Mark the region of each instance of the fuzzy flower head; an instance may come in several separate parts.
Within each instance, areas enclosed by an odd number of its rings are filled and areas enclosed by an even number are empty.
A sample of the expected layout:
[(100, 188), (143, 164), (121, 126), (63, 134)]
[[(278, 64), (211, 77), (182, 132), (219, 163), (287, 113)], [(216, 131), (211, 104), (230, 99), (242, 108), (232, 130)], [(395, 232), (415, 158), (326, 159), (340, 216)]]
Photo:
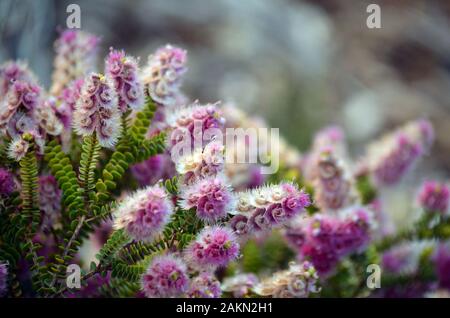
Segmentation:
[(201, 179), (209, 177), (216, 176), (223, 171), (225, 159), (225, 148), (221, 142), (217, 141), (210, 141), (203, 149), (200, 147), (188, 154), (182, 156), (176, 164), (176, 169), (179, 174), (183, 176), (183, 184), (191, 184)]
[(283, 271), (277, 272), (271, 277), (263, 281), (255, 287), (255, 292), (262, 296), (270, 296), (274, 298), (306, 298), (312, 293), (318, 293), (321, 289), (316, 285), (319, 278), (313, 265), (309, 262), (306, 261), (300, 264), (290, 262), (289, 269)]
[(234, 276), (225, 278), (222, 284), (222, 289), (224, 292), (231, 293), (233, 297), (238, 298), (242, 298), (249, 294), (253, 289), (259, 282), (258, 278), (256, 275), (249, 273), (241, 273), (243, 274), (238, 274)]
[(372, 174), (377, 185), (392, 185), (398, 182), (406, 173), (410, 171), (420, 158), (429, 150), (434, 139), (434, 131), (430, 122), (425, 120), (416, 120), (402, 127), (369, 146), (367, 162), (368, 168)]
[(6, 263), (0, 262), (0, 297), (3, 297), (6, 293), (8, 289), (8, 267)]
[(335, 156), (331, 150), (325, 150), (319, 155), (317, 162), (317, 169), (316, 178), (313, 182), (315, 191), (315, 198), (318, 206), (323, 210), (336, 210), (345, 207), (351, 200), (351, 183), (350, 178), (347, 174), (341, 162), (337, 160)]
[(434, 181), (427, 181), (423, 183), (423, 184), (418, 195), (418, 200), (421, 207), (426, 211), (433, 212), (437, 212), (445, 215), (448, 211), (450, 196), (450, 189), (448, 185)]
[(65, 88), (73, 81), (83, 77), (88, 73), (94, 70), (97, 54), (96, 55), (99, 42), (99, 38), (91, 34), (78, 30), (68, 29), (62, 33), (55, 43), (56, 56), (54, 62), (54, 71), (52, 77), (53, 84), (50, 89), (50, 93), (55, 96), (60, 95), (64, 88)]
[(218, 107), (218, 104), (212, 104), (200, 105), (196, 102), (190, 106), (178, 109), (168, 114), (167, 118), (167, 122), (172, 131), (169, 137), (169, 144), (172, 149), (171, 154), (175, 164), (181, 156), (186, 155), (183, 151), (187, 148), (188, 151), (203, 147), (208, 143), (212, 141), (223, 137), (222, 131), (224, 127), (225, 122), (221, 112)]
[(16, 161), (20, 161), (26, 154), (27, 153), (30, 146), (30, 143), (22, 138), (23, 137), (19, 137), (11, 141), (8, 148), (8, 157)]
[(140, 109), (143, 105), (144, 101), (144, 94), (143, 87), (139, 79), (138, 74), (139, 70), (138, 65), (138, 61), (133, 57), (125, 55), (125, 51), (111, 50), (106, 60), (106, 74), (112, 78), (118, 95), (118, 101), (120, 110), (123, 114), (129, 108), (136, 110)]
[(187, 51), (170, 45), (165, 45), (167, 46), (158, 49), (155, 54), (149, 56), (148, 61), (148, 65), (144, 71), (143, 80), (149, 94), (154, 101), (165, 106), (171, 106), (175, 104), (180, 94), (181, 79), (186, 70)]
[(282, 183), (277, 185), (272, 185), (261, 187), (245, 192), (241, 192), (236, 195), (236, 216), (231, 219), (230, 224), (233, 230), (239, 235), (266, 230), (276, 226), (285, 224), (301, 213), (311, 204), (309, 195), (303, 191), (298, 189), (296, 185), (289, 183)]
[(220, 282), (217, 279), (212, 273), (206, 272), (202, 272), (196, 277), (192, 279), (187, 295), (190, 298), (220, 298), (221, 294), (222, 294)]
[(179, 259), (170, 255), (158, 256), (154, 257), (145, 273), (143, 275), (141, 281), (142, 290), (148, 298), (159, 298), (178, 297), (185, 293), (189, 285), (189, 279), (187, 273), (186, 265)]
[(190, 244), (185, 252), (186, 258), (192, 266), (207, 267), (224, 267), (231, 261), (235, 260), (238, 256), (240, 247), (236, 240), (235, 236), (231, 230), (227, 228), (218, 226), (214, 226), (205, 228), (200, 232), (195, 241)]
[(126, 198), (119, 206), (115, 213), (114, 229), (125, 229), (129, 236), (136, 240), (145, 241), (149, 242), (155, 239), (163, 230), (165, 226), (169, 221), (170, 217), (173, 212), (173, 204), (164, 188), (158, 185), (155, 185), (139, 190), (134, 194)]
[(95, 132), (101, 146), (106, 147), (113, 147), (119, 138), (121, 131), (120, 114), (117, 101), (117, 95), (114, 89), (114, 85), (110, 79), (100, 74), (91, 73), (85, 80), (80, 97), (76, 105), (73, 120), (74, 127), (77, 134), (84, 136), (92, 135)]
[(29, 70), (27, 65), (19, 61), (9, 61), (0, 66), (0, 100), (2, 100), (7, 94), (11, 86), (17, 81), (36, 82), (35, 78), (32, 72)]
[(60, 215), (62, 192), (58, 187), (57, 182), (55, 177), (51, 175), (47, 175), (45, 176), (40, 176), (38, 181), (39, 185), (40, 209), (43, 213), (44, 217), (43, 218), (42, 225), (44, 228), (57, 224)]
[(42, 129), (44, 133), (54, 136), (60, 135), (63, 131), (64, 126), (62, 122), (58, 117), (56, 111), (56, 100), (53, 98), (49, 98), (42, 103), (42, 104), (37, 107), (35, 112), (36, 118), (40, 128)]
[(10, 195), (15, 189), (15, 185), (14, 178), (13, 174), (9, 171), (3, 168), (0, 168), (0, 197), (6, 197)]
[(70, 83), (63, 89), (61, 93), (58, 97), (59, 105), (55, 106), (55, 111), (57, 116), (63, 124), (65, 129), (71, 128), (73, 112), (75, 112), (76, 104), (81, 95), (81, 91), (84, 83), (84, 77), (79, 79), (75, 80)]
[(195, 208), (197, 217), (208, 222), (214, 222), (225, 217), (226, 215), (234, 209), (234, 198), (230, 188), (223, 177), (213, 177), (200, 180), (195, 184), (183, 187), (180, 194), (181, 204), (184, 209), (188, 209)]

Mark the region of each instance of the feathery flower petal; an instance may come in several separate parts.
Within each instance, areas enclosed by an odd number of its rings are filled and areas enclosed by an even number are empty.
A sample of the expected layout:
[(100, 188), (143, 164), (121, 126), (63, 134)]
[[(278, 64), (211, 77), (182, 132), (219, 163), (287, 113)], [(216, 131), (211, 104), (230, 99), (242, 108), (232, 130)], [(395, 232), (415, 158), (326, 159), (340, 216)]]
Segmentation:
[(222, 294), (221, 287), (220, 283), (214, 275), (214, 274), (207, 272), (202, 272), (196, 277), (192, 279), (187, 295), (190, 298), (220, 298), (221, 294)]

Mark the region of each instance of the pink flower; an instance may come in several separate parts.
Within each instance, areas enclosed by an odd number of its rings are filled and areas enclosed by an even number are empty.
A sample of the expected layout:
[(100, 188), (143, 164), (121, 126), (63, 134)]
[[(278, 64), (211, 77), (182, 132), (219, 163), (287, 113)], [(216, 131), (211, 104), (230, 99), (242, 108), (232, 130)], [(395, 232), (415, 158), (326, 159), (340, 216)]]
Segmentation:
[(113, 147), (117, 141), (121, 133), (121, 128), (120, 115), (118, 107), (117, 96), (113, 84), (110, 79), (100, 74), (91, 73), (85, 80), (80, 98), (78, 100), (73, 118), (74, 128), (77, 134), (84, 136), (92, 135), (95, 132), (101, 146), (106, 147)]
[(220, 283), (215, 277), (212, 273), (206, 272), (202, 272), (196, 277), (192, 279), (187, 295), (190, 298), (220, 298), (222, 293)]
[(197, 237), (197, 239), (190, 244), (185, 252), (186, 257), (193, 266), (219, 267), (226, 266), (231, 261), (237, 258), (239, 254), (239, 245), (236, 240), (236, 237), (230, 229), (223, 227), (216, 226), (208, 228), (204, 228)]
[(13, 85), (16, 81), (20, 81), (36, 83), (36, 80), (33, 73), (29, 70), (27, 65), (19, 61), (9, 61), (0, 66), (0, 100), (7, 95), (9, 90)]
[(144, 101), (144, 93), (143, 88), (138, 76), (139, 69), (137, 60), (130, 56), (125, 55), (124, 51), (111, 50), (105, 64), (106, 69), (105, 73), (113, 79), (115, 87), (118, 97), (119, 107), (122, 113), (123, 113), (129, 108), (136, 110), (140, 109), (143, 105)]
[(150, 55), (148, 61), (148, 65), (144, 71), (144, 84), (145, 84), (149, 94), (154, 101), (165, 106), (171, 106), (175, 104), (179, 98), (180, 92), (181, 79), (186, 70), (186, 51), (170, 45), (165, 45), (167, 46), (158, 49), (154, 55)]
[(158, 185), (145, 188), (126, 198), (116, 210), (115, 214), (114, 229), (125, 229), (130, 237), (136, 240), (151, 241), (161, 234), (165, 226), (169, 222), (170, 217), (173, 212), (173, 205), (165, 189)]
[(450, 189), (446, 184), (435, 181), (426, 181), (422, 186), (418, 196), (419, 203), (424, 210), (431, 212), (435, 212), (443, 214), (447, 213), (449, 204), (450, 196)]
[(142, 277), (141, 283), (142, 289), (147, 297), (152, 298), (157, 298), (178, 297), (185, 293), (189, 285), (189, 279), (186, 270), (186, 265), (181, 260), (170, 255), (164, 256), (155, 256), (152, 261), (147, 270)]

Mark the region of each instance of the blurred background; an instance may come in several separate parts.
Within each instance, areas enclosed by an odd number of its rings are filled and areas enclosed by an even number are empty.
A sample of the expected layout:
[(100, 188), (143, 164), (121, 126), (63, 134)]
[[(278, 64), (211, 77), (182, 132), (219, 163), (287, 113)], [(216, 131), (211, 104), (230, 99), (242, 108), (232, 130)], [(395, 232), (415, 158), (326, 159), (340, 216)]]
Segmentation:
[[(189, 55), (189, 71), (183, 88), (191, 98), (206, 102), (219, 100), (232, 101), (248, 112), (265, 118), (271, 127), (277, 127), (290, 143), (302, 150), (307, 148), (315, 131), (326, 124), (339, 124), (345, 129), (354, 157), (360, 155), (369, 141), (379, 136), (385, 131), (414, 118), (423, 116), (431, 119), (437, 129), (437, 140), (430, 157), (421, 166), (421, 174), (443, 179), (449, 176), (450, 168), (450, 0), (386, 0), (382, 1), (314, 0), (243, 1), (223, 0), (208, 1), (134, 0), (129, 1), (109, 0), (84, 1), (28, 0), (0, 0), (0, 60), (17, 59), (27, 60), (33, 71), (37, 73), (43, 85), (49, 87), (53, 56), (53, 42), (65, 25), (67, 16), (66, 8), (69, 3), (75, 3), (81, 6), (81, 29), (102, 36), (101, 54), (105, 56), (110, 46), (124, 49), (130, 54), (141, 57), (141, 65), (147, 62), (147, 56), (159, 46), (169, 43), (187, 48)], [(381, 6), (381, 29), (369, 29), (366, 25), (367, 5), (374, 2)]]

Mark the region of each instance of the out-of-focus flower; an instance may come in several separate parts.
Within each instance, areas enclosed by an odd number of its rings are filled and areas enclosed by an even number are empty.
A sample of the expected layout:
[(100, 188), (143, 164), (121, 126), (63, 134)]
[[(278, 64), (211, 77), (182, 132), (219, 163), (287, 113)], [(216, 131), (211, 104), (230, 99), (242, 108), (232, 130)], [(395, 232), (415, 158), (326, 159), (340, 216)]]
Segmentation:
[(120, 114), (118, 106), (117, 97), (113, 84), (109, 78), (99, 74), (92, 73), (85, 79), (80, 98), (77, 103), (73, 118), (74, 128), (77, 134), (84, 136), (92, 135), (95, 132), (101, 146), (106, 147), (113, 147), (117, 141), (121, 133), (121, 129)]
[(57, 182), (55, 177), (51, 175), (44, 176), (39, 176), (39, 183), (40, 209), (43, 213), (42, 227), (45, 228), (55, 225), (58, 221), (60, 217), (62, 191), (58, 187)]
[(377, 185), (391, 185), (398, 182), (430, 148), (434, 138), (434, 132), (431, 123), (425, 120), (416, 120), (402, 127), (369, 146), (367, 158), (368, 169), (372, 173)]
[(182, 294), (186, 292), (189, 286), (189, 279), (186, 270), (186, 265), (181, 260), (170, 255), (158, 256), (154, 257), (146, 272), (143, 274), (141, 282), (142, 289), (147, 297), (152, 298), (177, 297), (181, 296)]
[(254, 292), (262, 296), (270, 296), (274, 298), (306, 298), (312, 293), (316, 293), (320, 292), (320, 288), (316, 285), (319, 278), (313, 265), (309, 262), (306, 261), (300, 264), (294, 263), (289, 264), (289, 269), (283, 271), (277, 272), (271, 277), (264, 280), (254, 288)]
[(172, 178), (175, 174), (175, 168), (169, 154), (163, 153), (151, 157), (144, 161), (134, 165), (131, 167), (131, 171), (134, 177), (138, 182), (141, 186), (145, 186), (154, 184), (158, 181), (162, 179), (167, 179)]
[(450, 289), (450, 243), (447, 242), (439, 244), (434, 255), (435, 269), (438, 279), (440, 286), (447, 289)]
[(136, 110), (142, 108), (144, 101), (144, 94), (143, 87), (139, 79), (138, 73), (139, 73), (138, 61), (134, 58), (125, 54), (125, 51), (111, 50), (105, 62), (105, 73), (113, 79), (118, 96), (119, 108), (123, 114), (129, 108)]
[(54, 62), (54, 71), (52, 77), (52, 85), (49, 92), (54, 96), (60, 95), (64, 88), (65, 88), (73, 81), (83, 77), (94, 69), (96, 61), (99, 38), (91, 34), (82, 31), (69, 29), (64, 31), (56, 41), (55, 46), (56, 56)]
[(165, 226), (169, 222), (170, 217), (173, 212), (173, 204), (164, 188), (158, 185), (155, 185), (139, 190), (135, 193), (124, 200), (117, 209), (115, 213), (114, 229), (125, 229), (129, 236), (136, 240), (147, 241), (152, 241), (161, 233)]
[(443, 214), (446, 214), (448, 211), (450, 196), (450, 190), (448, 185), (434, 181), (427, 181), (423, 183), (423, 184), (418, 195), (418, 200), (421, 207), (426, 211), (431, 212), (435, 212)]
[(36, 119), (40, 127), (45, 133), (53, 136), (57, 136), (61, 134), (64, 128), (63, 124), (56, 114), (56, 107), (55, 105), (56, 101), (54, 98), (50, 98), (46, 100), (41, 104), (37, 107), (35, 111)]
[(220, 282), (217, 279), (212, 273), (208, 272), (203, 272), (191, 280), (191, 283), (187, 295), (190, 298), (220, 298), (221, 294), (222, 294)]
[(30, 146), (29, 142), (28, 142), (21, 137), (19, 137), (13, 140), (12, 140), (8, 148), (8, 157), (16, 161), (20, 161), (26, 154)]
[(34, 74), (31, 72), (26, 64), (19, 61), (8, 61), (0, 66), (0, 101), (5, 97), (6, 97), (8, 92), (10, 88), (16, 81), (21, 81), (37, 83)]
[(361, 207), (351, 207), (336, 214), (319, 214), (309, 219), (305, 220), (302, 224), (289, 228), (287, 232), (289, 234), (288, 239), (293, 247), (297, 249), (299, 258), (311, 261), (316, 269), (321, 274), (326, 274), (330, 273), (341, 258), (353, 252), (360, 252), (367, 244), (371, 239), (371, 235), (375, 226), (372, 216), (371, 211)]
[(6, 263), (0, 262), (0, 297), (3, 297), (6, 293), (8, 289), (8, 267)]
[(431, 241), (416, 241), (412, 242), (407, 242), (394, 246), (382, 254), (382, 264), (383, 270), (393, 274), (403, 275), (408, 274), (414, 274), (418, 271), (420, 258), (425, 251), (431, 249), (435, 246), (435, 242)]
[(218, 267), (226, 266), (231, 261), (237, 258), (239, 254), (239, 245), (236, 240), (235, 236), (231, 230), (227, 228), (218, 226), (214, 226), (205, 228), (200, 232), (195, 241), (192, 242), (185, 251), (185, 257), (193, 267), (200, 267), (204, 269), (206, 267)]
[(187, 55), (186, 51), (180, 48), (167, 45), (158, 49), (154, 54), (149, 56), (147, 66), (143, 71), (143, 80), (144, 84), (147, 89), (149, 94), (154, 101), (165, 106), (171, 106), (175, 105), (179, 95), (181, 95), (180, 88), (182, 76), (186, 70), (186, 65)]
[[(293, 184), (289, 183), (283, 183), (276, 185), (272, 185), (253, 189), (249, 191), (237, 193), (235, 214), (238, 214), (231, 219), (231, 227), (235, 230), (237, 235), (245, 234), (269, 229), (272, 227), (285, 224), (304, 211), (304, 209), (310, 205), (310, 200), (309, 195)], [(245, 216), (246, 224), (244, 224), (244, 218), (236, 216), (239, 215)]]
[(200, 147), (188, 154), (182, 156), (176, 164), (176, 169), (179, 174), (183, 176), (183, 180), (182, 183), (187, 184), (191, 184), (201, 179), (216, 176), (223, 171), (225, 157), (225, 149), (222, 143), (218, 141), (210, 141), (202, 150)]
[(233, 297), (242, 298), (249, 294), (254, 287), (259, 283), (258, 277), (256, 275), (249, 273), (245, 273), (241, 274), (237, 274), (237, 275), (225, 278), (222, 284), (222, 290), (225, 292), (231, 293)]
[(61, 93), (58, 97), (59, 105), (55, 107), (56, 114), (63, 124), (66, 129), (71, 128), (73, 111), (75, 111), (76, 104), (81, 95), (81, 91), (84, 83), (84, 77), (79, 79), (75, 80), (68, 84), (66, 88), (63, 89)]
[(233, 211), (234, 207), (234, 198), (230, 188), (224, 178), (220, 177), (213, 177), (209, 178), (203, 179), (192, 185), (185, 186), (180, 190), (181, 206), (185, 209), (195, 208), (197, 217), (208, 222), (214, 222), (225, 217), (228, 213)]
[(351, 181), (349, 176), (343, 166), (341, 162), (337, 160), (331, 149), (327, 149), (322, 151), (317, 161), (317, 168), (316, 178), (313, 182), (315, 193), (315, 200), (318, 206), (323, 210), (336, 210), (344, 207), (351, 202), (352, 198), (351, 187)]
[(7, 197), (14, 191), (16, 186), (15, 185), (14, 178), (13, 174), (9, 171), (3, 168), (0, 168), (0, 196)]

